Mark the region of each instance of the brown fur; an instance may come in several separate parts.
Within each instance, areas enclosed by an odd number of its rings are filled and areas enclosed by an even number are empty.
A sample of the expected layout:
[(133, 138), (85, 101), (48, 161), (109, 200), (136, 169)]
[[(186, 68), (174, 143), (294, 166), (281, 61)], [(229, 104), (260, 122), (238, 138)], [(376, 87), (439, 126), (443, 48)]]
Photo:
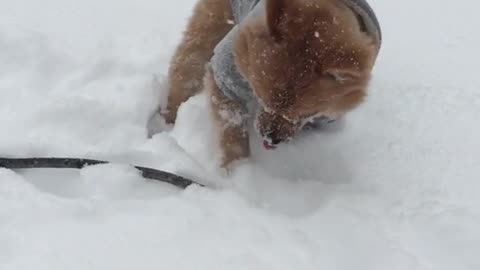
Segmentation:
[(234, 161), (239, 159), (248, 157), (250, 155), (249, 140), (247, 128), (246, 118), (242, 116), (242, 108), (240, 104), (226, 97), (216, 84), (213, 78), (212, 70), (208, 67), (205, 79), (205, 88), (209, 93), (213, 115), (217, 123), (220, 133), (219, 139), (222, 150), (222, 157), (221, 166), (226, 167)]
[[(363, 32), (355, 14), (338, 0), (266, 0), (266, 19), (261, 17), (249, 21), (243, 25), (234, 41), (235, 62), (240, 72), (249, 82), (256, 96), (264, 107), (257, 117), (257, 128), (262, 136), (281, 142), (285, 141), (294, 136), (301, 127), (302, 121), (320, 113), (339, 116), (353, 109), (361, 103), (365, 97), (370, 76), (378, 50), (373, 39)], [(231, 13), (228, 0), (199, 0), (187, 30), (183, 41), (174, 57), (169, 75), (170, 85), (170, 93), (166, 117), (167, 121), (174, 122), (178, 106), (189, 97), (197, 93), (201, 86), (200, 81), (205, 72), (204, 65), (211, 58), (213, 48), (232, 27), (226, 21), (231, 17)], [(228, 166), (232, 161), (249, 156), (248, 136), (244, 121), (230, 122), (231, 116), (240, 114), (240, 105), (224, 96), (208, 71), (203, 84), (212, 97), (212, 108), (219, 127), (221, 147), (223, 151), (223, 166)]]
[(212, 56), (214, 48), (226, 34), (230, 31), (233, 26), (230, 22), (233, 20), (229, 0), (199, 0), (194, 8), (193, 15), (190, 20), (184, 33), (183, 38), (175, 53), (171, 62), (168, 75), (169, 91), (168, 104), (166, 110), (161, 113), (168, 123), (174, 123), (179, 106), (190, 97), (200, 92), (205, 71), (205, 66)]

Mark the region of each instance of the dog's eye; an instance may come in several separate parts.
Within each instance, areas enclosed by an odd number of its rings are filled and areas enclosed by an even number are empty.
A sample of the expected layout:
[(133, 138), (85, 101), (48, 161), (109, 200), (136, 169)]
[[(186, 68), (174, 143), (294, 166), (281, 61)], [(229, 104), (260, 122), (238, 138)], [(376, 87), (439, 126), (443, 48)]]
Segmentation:
[(329, 71), (324, 74), (328, 77), (328, 78), (336, 81), (340, 81), (340, 83), (343, 79), (343, 77), (337, 72), (333, 71)]
[(324, 73), (324, 76), (330, 79), (339, 82), (340, 84), (351, 80), (352, 79), (348, 74), (336, 71), (328, 71)]

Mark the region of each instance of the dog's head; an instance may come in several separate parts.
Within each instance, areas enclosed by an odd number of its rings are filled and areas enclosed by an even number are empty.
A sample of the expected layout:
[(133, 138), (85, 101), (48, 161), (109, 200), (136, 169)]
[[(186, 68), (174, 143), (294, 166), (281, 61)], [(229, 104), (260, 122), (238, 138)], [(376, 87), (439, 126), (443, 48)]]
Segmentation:
[(261, 107), (256, 117), (256, 129), (269, 145), (273, 145), (290, 140), (309, 118), (321, 114), (341, 114), (352, 109), (363, 100), (377, 52), (375, 41), (363, 31), (362, 26), (355, 14), (347, 7), (337, 1), (321, 0), (265, 0), (265, 16), (252, 17), (243, 23), (235, 40), (234, 47), (235, 62), (241, 74), (248, 80)]

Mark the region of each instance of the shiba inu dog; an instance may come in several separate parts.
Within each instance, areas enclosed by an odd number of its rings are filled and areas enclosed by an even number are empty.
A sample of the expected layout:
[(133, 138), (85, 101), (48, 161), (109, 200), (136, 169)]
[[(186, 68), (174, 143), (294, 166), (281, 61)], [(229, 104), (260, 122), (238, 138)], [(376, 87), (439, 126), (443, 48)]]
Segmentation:
[[(168, 106), (162, 113), (168, 123), (174, 123), (179, 106), (190, 97), (204, 90), (210, 95), (212, 109), (218, 128), (223, 167), (228, 167), (232, 162), (249, 156), (250, 151), (247, 121), (253, 118), (257, 132), (263, 139), (265, 148), (272, 149), (277, 145), (288, 141), (307, 126), (315, 126), (318, 122), (335, 120), (362, 103), (366, 95), (370, 78), (381, 44), (381, 30), (375, 14), (365, 0), (199, 0), (182, 39), (172, 60), (168, 77), (169, 91)], [(251, 102), (257, 105), (253, 111), (250, 106)]]

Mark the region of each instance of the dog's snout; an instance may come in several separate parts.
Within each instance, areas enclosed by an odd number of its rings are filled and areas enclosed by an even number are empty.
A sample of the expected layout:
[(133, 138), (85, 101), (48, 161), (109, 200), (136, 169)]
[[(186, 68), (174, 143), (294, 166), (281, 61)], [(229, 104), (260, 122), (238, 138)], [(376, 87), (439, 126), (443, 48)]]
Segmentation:
[(279, 139), (272, 139), (271, 142), (273, 145), (277, 145), (281, 143), (283, 141)]
[(275, 146), (287, 140), (285, 139), (287, 138), (281, 137), (283, 136), (279, 133), (274, 131), (269, 131), (264, 135), (264, 139), (268, 141), (270, 145)]
[(277, 132), (270, 132), (266, 134), (266, 138), (270, 141), (272, 145), (276, 145), (280, 144), (283, 140), (279, 135)]
[(264, 144), (266, 143), (270, 147), (274, 147), (282, 143), (288, 142), (294, 135), (298, 128), (297, 123), (289, 121), (284, 117), (280, 114), (263, 111), (257, 116), (257, 121), (256, 125), (260, 135), (264, 140)]
[(277, 145), (281, 143), (283, 140), (275, 137), (274, 133), (270, 132), (269, 132), (264, 136), (264, 140), (263, 144), (265, 148), (270, 150), (275, 149), (276, 149)]

